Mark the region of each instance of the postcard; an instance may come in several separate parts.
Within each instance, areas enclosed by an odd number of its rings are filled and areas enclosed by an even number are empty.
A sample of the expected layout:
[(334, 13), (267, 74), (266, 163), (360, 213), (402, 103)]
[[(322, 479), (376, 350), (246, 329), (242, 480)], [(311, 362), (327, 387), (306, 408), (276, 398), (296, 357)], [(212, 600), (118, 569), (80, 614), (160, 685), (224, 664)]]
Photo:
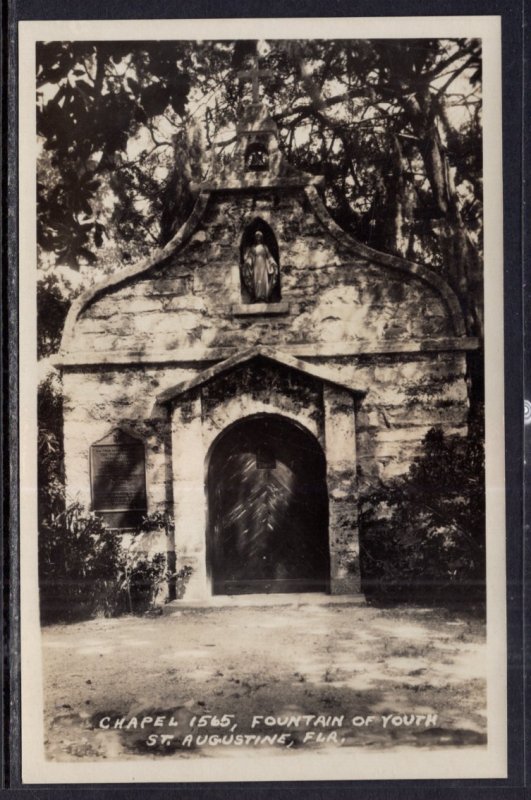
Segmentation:
[(507, 773), (503, 380), (503, 294), (500, 18), (448, 16), (395, 18), (227, 19), (20, 22), (19, 26), (21, 475), (22, 755), (24, 783), (179, 782), (505, 777)]

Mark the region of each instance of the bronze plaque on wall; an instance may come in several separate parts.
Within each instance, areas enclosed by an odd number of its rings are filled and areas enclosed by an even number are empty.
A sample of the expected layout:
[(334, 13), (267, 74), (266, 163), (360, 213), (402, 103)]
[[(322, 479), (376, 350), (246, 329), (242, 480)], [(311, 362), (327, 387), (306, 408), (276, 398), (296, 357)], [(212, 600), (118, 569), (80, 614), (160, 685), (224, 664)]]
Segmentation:
[(145, 449), (141, 441), (117, 429), (91, 447), (91, 478), (93, 510), (101, 513), (110, 527), (130, 527), (139, 523), (147, 508), (145, 470)]

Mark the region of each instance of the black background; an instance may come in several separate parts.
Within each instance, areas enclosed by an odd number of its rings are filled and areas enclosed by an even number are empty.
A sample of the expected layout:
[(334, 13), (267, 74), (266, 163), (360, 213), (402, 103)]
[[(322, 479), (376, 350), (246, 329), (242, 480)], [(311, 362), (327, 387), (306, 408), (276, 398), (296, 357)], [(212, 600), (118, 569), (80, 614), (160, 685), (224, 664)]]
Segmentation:
[[(523, 181), (524, 138), (522, 131), (525, 107), (529, 116), (529, 73), (523, 75), (525, 38), (524, 19), (525, 0), (349, 0), (216, 0), (6, 0), (0, 11), (2, 24), (2, 121), (3, 135), (2, 162), (2, 385), (4, 434), (2, 455), (4, 542), (3, 554), (4, 678), (2, 777), (1, 796), (23, 798), (161, 798), (202, 798), (209, 800), (290, 798), (296, 800), (403, 798), (463, 798), (493, 800), (531, 797), (525, 779), (531, 768), (531, 749), (524, 744), (524, 733), (531, 734), (530, 720), (525, 718), (524, 667), (531, 613), (531, 605), (527, 599), (524, 617), (524, 577), (529, 584), (531, 573), (524, 551), (524, 445), (527, 449), (526, 484), (531, 485), (531, 425), (526, 426), (527, 443), (523, 435), (523, 397), (531, 398), (531, 377), (523, 373), (524, 305), (530, 301), (529, 289), (524, 289), (523, 247), (529, 189)], [(508, 694), (509, 779), (505, 780), (470, 780), (418, 781), (314, 782), (193, 784), (85, 786), (22, 787), (20, 781), (20, 728), (18, 556), (18, 362), (17, 339), (18, 320), (17, 171), (17, 24), (19, 20), (203, 18), (259, 17), (470, 15), (502, 16), (503, 104), (504, 261), (507, 556), (508, 635), (509, 639)], [(529, 532), (531, 519), (528, 508), (525, 531)], [(421, 750), (407, 757), (422, 760)], [(528, 306), (527, 329), (530, 333)], [(527, 266), (527, 283), (531, 279)]]

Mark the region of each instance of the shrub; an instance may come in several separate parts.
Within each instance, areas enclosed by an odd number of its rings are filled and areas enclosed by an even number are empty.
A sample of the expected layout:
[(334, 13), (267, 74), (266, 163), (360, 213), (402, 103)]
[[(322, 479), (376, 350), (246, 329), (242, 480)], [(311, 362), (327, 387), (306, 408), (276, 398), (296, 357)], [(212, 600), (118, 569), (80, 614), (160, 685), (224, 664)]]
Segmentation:
[(41, 598), (41, 616), (43, 621), (78, 619), (100, 613), (107, 615), (115, 613), (120, 607), (120, 588), (117, 580), (123, 559), (123, 552), (119, 534), (109, 530), (95, 514), (85, 512), (79, 503), (68, 505), (64, 510), (41, 519), (39, 535), (39, 571)]
[(480, 419), (471, 423), (468, 437), (445, 437), (439, 429), (430, 430), (423, 441), (423, 453), (416, 459), (407, 475), (363, 494), (360, 512), (361, 563), (364, 590), (374, 597), (401, 599), (435, 599), (467, 597), (478, 600), (483, 599), (485, 579), (485, 513), (483, 427)]
[(183, 596), (185, 587), (192, 571), (191, 567), (183, 566), (180, 570), (176, 570), (176, 554), (167, 548), (167, 556), (161, 553), (157, 553), (150, 557), (137, 547), (137, 539), (143, 535), (159, 531), (163, 531), (167, 537), (173, 537), (174, 529), (173, 517), (166, 512), (157, 511), (144, 517), (132, 536), (129, 546), (124, 554), (123, 573), (122, 585), (127, 595), (128, 607), (129, 611), (144, 611), (153, 606), (162, 585), (167, 584), (169, 588), (169, 595), (170, 599)]
[(166, 556), (162, 553), (156, 553), (151, 557), (141, 554), (128, 551), (123, 560), (119, 584), (127, 597), (127, 609), (132, 613), (144, 612), (153, 607), (161, 584), (167, 579)]
[(59, 512), (42, 517), (39, 534), (39, 563), (41, 602), (41, 617), (43, 622), (66, 621), (91, 617), (97, 615), (112, 616), (122, 613), (143, 613), (153, 607), (162, 585), (168, 583), (174, 596), (181, 596), (192, 569), (186, 565), (176, 572), (174, 553), (169, 564), (165, 553), (148, 554), (138, 546), (138, 537), (162, 529), (169, 535), (173, 529), (173, 521), (170, 515), (158, 512), (146, 517), (137, 529), (126, 538), (122, 533), (108, 529), (98, 515), (86, 512), (80, 504), (74, 503)]
[(59, 374), (54, 370), (49, 372), (39, 385), (37, 406), (38, 410), (38, 509), (39, 521), (57, 514), (65, 508), (64, 498), (63, 449), (62, 398)]

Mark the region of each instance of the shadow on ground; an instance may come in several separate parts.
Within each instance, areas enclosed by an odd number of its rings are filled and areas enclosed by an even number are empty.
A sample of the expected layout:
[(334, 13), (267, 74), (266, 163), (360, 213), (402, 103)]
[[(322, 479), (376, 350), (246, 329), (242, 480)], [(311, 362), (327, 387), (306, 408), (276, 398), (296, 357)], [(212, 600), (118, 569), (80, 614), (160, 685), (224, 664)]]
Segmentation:
[[(377, 609), (366, 607), (307, 606), (299, 608), (237, 608), (182, 612), (157, 619), (122, 618), (47, 628), (43, 633), (44, 640), (47, 756), (56, 760), (107, 758), (192, 757), (228, 754), (237, 748), (257, 752), (273, 748), (293, 752), (315, 748), (357, 747), (390, 750), (400, 747), (435, 748), (482, 746), (486, 744), (484, 629), (480, 619), (445, 609)], [(260, 742), (248, 737), (270, 737)]]

